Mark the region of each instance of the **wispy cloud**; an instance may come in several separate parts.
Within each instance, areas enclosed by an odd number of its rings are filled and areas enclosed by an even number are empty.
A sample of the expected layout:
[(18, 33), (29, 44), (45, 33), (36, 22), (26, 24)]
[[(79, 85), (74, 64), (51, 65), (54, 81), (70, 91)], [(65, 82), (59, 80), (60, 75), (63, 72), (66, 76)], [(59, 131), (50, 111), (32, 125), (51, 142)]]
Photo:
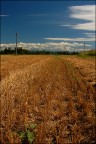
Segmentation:
[(7, 17), (11, 15), (9, 15), (0, 15), (0, 17)]
[(95, 37), (89, 37), (87, 38), (43, 38), (45, 39), (55, 41), (75, 41), (73, 42), (78, 41), (95, 41)]
[(45, 39), (55, 41), (75, 41), (73, 42), (78, 41), (82, 41), (80, 42), (85, 41), (94, 41), (92, 42), (96, 41), (95, 38), (95, 32), (91, 33), (82, 33), (86, 36), (85, 37), (77, 38), (43, 38)]
[(69, 11), (70, 13), (69, 17), (71, 18), (84, 20), (88, 22), (83, 23), (85, 22), (81, 23), (72, 25), (71, 24), (65, 25), (60, 25), (63, 26), (68, 26), (74, 29), (88, 30), (88, 31), (92, 30), (90, 31), (95, 31), (95, 13), (96, 5), (84, 5), (80, 6), (73, 6), (69, 7)]
[(93, 33), (84, 33), (87, 37), (91, 37), (92, 39), (92, 36), (95, 40), (95, 32)]
[(95, 32), (90, 33), (90, 32), (86, 33), (82, 33), (86, 36), (85, 37), (77, 38), (45, 38), (43, 39), (54, 41), (74, 41), (72, 42), (78, 41), (79, 42), (80, 40), (80, 42), (85, 41), (93, 42), (91, 41), (95, 42), (96, 41), (95, 36)]
[[(43, 38), (45, 39), (55, 41), (82, 41), (80, 42), (85, 41), (93, 41), (94, 43), (95, 39), (95, 9), (96, 5), (84, 5), (82, 6), (73, 6), (69, 7), (69, 12), (70, 12), (69, 16), (70, 18), (79, 19), (81, 20), (81, 23), (77, 24), (76, 22), (76, 24), (72, 24), (72, 26), (70, 23), (65, 25), (58, 25), (61, 26), (69, 27), (73, 29), (85, 30), (89, 32), (83, 33), (85, 36), (86, 37), (74, 38)], [(94, 31), (92, 32), (89, 31)], [(85, 21), (82, 21), (83, 20)]]

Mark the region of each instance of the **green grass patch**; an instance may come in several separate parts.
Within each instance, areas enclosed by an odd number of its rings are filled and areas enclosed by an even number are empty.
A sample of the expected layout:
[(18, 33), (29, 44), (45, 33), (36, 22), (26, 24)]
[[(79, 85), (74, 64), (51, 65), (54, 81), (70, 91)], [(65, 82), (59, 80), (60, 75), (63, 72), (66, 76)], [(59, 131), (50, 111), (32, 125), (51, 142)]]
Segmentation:
[(83, 58), (91, 57), (95, 57), (96, 55), (96, 50), (89, 50), (91, 51), (80, 52), (78, 55)]

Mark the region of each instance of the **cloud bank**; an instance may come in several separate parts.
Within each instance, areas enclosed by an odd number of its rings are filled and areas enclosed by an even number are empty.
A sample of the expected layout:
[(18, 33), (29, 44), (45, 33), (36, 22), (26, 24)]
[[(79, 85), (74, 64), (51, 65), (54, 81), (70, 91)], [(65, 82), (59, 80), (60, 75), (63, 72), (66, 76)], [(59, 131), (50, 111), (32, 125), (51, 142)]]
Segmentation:
[[(18, 47), (23, 47), (21, 48), (26, 49), (34, 51), (38, 50), (41, 51), (43, 50), (48, 51), (75, 51), (73, 50), (78, 51), (82, 51), (84, 47), (84, 44), (82, 43), (73, 42), (73, 43), (66, 42), (62, 42), (54, 43), (56, 42), (52, 43), (54, 42), (46, 43), (26, 43), (20, 42), (19, 44), (18, 42)], [(3, 50), (7, 47), (12, 47), (10, 48), (15, 49), (16, 44), (12, 43), (14, 44), (9, 43), (11, 44), (0, 44), (1, 50)], [(86, 49), (89, 50), (91, 49), (91, 45), (86, 44)]]

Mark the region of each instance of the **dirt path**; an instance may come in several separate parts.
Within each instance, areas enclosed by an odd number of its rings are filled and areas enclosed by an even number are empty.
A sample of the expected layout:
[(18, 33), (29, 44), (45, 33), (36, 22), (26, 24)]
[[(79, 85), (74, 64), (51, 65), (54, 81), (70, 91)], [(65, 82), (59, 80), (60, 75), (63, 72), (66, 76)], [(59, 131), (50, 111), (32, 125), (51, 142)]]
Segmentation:
[[(80, 143), (90, 143), (95, 144), (95, 114), (96, 113), (95, 106), (95, 89), (88, 84), (79, 70), (74, 67), (71, 63), (60, 57), (56, 56), (50, 56), (49, 58), (43, 59), (39, 62), (38, 62), (33, 65), (28, 66), (22, 70), (14, 73), (8, 77), (2, 80), (2, 108), (3, 108), (1, 117), (3, 125), (7, 130), (16, 131), (22, 131), (25, 124), (27, 125), (31, 123), (37, 124), (35, 132), (36, 133), (35, 144), (66, 144), (70, 143), (75, 144)], [(3, 138), (4, 140), (4, 135)], [(15, 144), (15, 139), (14, 142)]]

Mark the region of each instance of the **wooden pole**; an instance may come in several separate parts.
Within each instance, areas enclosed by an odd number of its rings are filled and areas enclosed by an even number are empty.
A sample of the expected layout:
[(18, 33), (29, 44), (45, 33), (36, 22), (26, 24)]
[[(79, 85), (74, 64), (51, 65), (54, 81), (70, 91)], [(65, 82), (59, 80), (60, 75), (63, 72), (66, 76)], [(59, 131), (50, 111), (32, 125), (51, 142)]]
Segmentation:
[(18, 34), (16, 32), (16, 56), (17, 54), (17, 38)]
[(84, 43), (84, 53), (85, 51), (85, 41)]

